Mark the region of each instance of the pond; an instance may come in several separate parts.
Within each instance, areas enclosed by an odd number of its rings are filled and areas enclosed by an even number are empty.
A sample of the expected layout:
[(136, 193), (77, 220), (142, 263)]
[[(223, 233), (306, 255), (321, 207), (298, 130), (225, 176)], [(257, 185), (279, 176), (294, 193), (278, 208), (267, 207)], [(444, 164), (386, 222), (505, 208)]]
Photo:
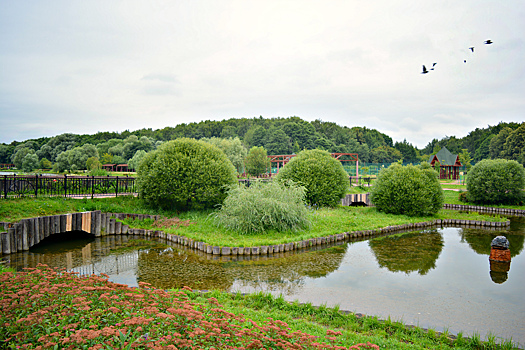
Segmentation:
[[(264, 291), (277, 295), (282, 294), (286, 299), (332, 306), (337, 304), (344, 310), (387, 318), (440, 331), (447, 329), (452, 335), (462, 331), (466, 336), (478, 332), (484, 340), (490, 333), (525, 344), (525, 258), (523, 253), (525, 236), (525, 218), (513, 218), (510, 229), (501, 231), (453, 228), (417, 231), (365, 240), (357, 240), (304, 252), (283, 253), (270, 257), (222, 257), (212, 256), (158, 240), (145, 241), (134, 236), (108, 236), (96, 239), (83, 232), (68, 233), (67, 240), (59, 236), (53, 242), (49, 238), (29, 251), (4, 257), (10, 266), (20, 270), (25, 267), (33, 267), (40, 263), (69, 269), (83, 274), (107, 273), (112, 281), (137, 286), (139, 281), (150, 283), (157, 288), (171, 288), (188, 286), (194, 289), (249, 292)], [(490, 242), (496, 235), (504, 235), (509, 239), (512, 259), (510, 266), (489, 266)]]

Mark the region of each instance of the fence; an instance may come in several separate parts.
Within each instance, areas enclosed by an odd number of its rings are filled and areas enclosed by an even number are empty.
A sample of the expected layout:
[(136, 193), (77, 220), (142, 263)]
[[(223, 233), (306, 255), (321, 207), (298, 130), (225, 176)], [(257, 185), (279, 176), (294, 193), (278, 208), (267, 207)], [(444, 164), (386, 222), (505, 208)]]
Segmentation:
[(115, 196), (129, 194), (134, 194), (136, 190), (135, 178), (131, 177), (89, 176), (54, 176), (32, 175), (2, 175), (0, 178), (0, 198), (51, 196), (78, 197), (84, 197)]

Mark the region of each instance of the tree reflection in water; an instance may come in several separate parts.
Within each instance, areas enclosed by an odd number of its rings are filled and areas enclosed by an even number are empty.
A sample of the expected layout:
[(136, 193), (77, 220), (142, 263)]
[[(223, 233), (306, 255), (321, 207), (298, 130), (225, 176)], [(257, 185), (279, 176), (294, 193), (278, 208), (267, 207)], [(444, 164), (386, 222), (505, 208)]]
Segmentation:
[(505, 236), (509, 241), (509, 248), (511, 252), (511, 257), (519, 255), (524, 248), (525, 234), (510, 234), (506, 231), (492, 231), (473, 229), (459, 229), (458, 232), (461, 238), (461, 242), (466, 242), (472, 250), (481, 255), (490, 255), (492, 240), (497, 236)]
[(435, 229), (416, 232), (411, 232), (376, 238), (369, 241), (369, 245), (373, 252), (380, 267), (386, 268), (390, 271), (395, 272), (404, 272), (407, 274), (417, 271), (420, 275), (424, 275), (436, 267), (436, 262), (444, 246), (444, 241), (442, 235)]
[(294, 252), (285, 253), (276, 258), (266, 257), (237, 257), (227, 258), (200, 254), (181, 248), (172, 247), (164, 250), (150, 250), (140, 252), (138, 261), (137, 280), (153, 284), (156, 288), (179, 288), (185, 286), (201, 290), (228, 290), (235, 284), (240, 286), (269, 291), (279, 291), (284, 294), (292, 293), (302, 286), (306, 278), (317, 278), (324, 277), (338, 269), (346, 253), (348, 245), (344, 244), (319, 251), (298, 253)]

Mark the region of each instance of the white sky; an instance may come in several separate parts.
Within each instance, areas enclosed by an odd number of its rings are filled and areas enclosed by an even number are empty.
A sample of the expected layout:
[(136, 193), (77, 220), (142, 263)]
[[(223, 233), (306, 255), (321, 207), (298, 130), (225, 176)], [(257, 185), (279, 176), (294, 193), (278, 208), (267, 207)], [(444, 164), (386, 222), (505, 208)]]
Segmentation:
[[(392, 0), (298, 1), (247, 0), (135, 1), (64, 0), (34, 1), (0, 0), (0, 142), (6, 143), (70, 132), (79, 134), (172, 126), (182, 123), (245, 117), (287, 117), (295, 115), (309, 121), (319, 119), (345, 126), (366, 126), (387, 134), (397, 141), (405, 139), (421, 149), (434, 138), (449, 136), (463, 137), (472, 130), (511, 121), (525, 121), (525, 0), (455, 0), (425, 1)], [(420, 74), (424, 63), (428, 68), (437, 61), (436, 69), (428, 74)], [(490, 38), (495, 44), (483, 45)], [(474, 54), (467, 49), (475, 46)]]

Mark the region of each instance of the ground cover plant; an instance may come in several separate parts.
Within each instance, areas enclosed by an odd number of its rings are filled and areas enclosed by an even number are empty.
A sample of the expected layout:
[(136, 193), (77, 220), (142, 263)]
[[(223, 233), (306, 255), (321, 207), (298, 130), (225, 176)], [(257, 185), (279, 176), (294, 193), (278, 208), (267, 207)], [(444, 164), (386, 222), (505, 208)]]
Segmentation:
[(163, 144), (156, 150), (145, 155), (140, 163), (137, 175), (137, 183), (139, 195), (146, 203), (154, 207), (165, 208), (175, 208), (181, 210), (212, 208), (222, 203), (226, 196), (226, 186), (232, 185), (237, 182), (235, 169), (222, 150), (209, 143), (186, 138), (181, 138)]
[(195, 299), (196, 295), (189, 290), (167, 291), (148, 287), (147, 283), (140, 283), (140, 288), (131, 288), (125, 285), (109, 282), (103, 275), (80, 278), (73, 274), (42, 266), (19, 273), (5, 272), (0, 275), (3, 288), (0, 298), (0, 339), (4, 348), (46, 349), (64, 348), (69, 349), (205, 349), (259, 349), (263, 348), (288, 349), (380, 349), (377, 345), (369, 343), (363, 344), (353, 341), (357, 337), (341, 336), (343, 332), (322, 328), (312, 334), (290, 326), (281, 320), (269, 318), (257, 323), (241, 314), (235, 314), (224, 310), (215, 297)]
[(309, 227), (308, 214), (305, 204), (305, 188), (292, 182), (282, 183), (274, 181), (270, 182), (254, 181), (249, 186), (235, 185), (229, 188), (228, 195), (220, 209), (214, 213), (215, 222), (219, 226), (245, 234), (264, 233), (270, 230), (285, 231), (298, 231)]
[(386, 213), (399, 214), (405, 214), (410, 216), (433, 215), (437, 213), (443, 206), (443, 191), (435, 171), (431, 169), (424, 169), (418, 166), (409, 165), (405, 166), (395, 163), (389, 167), (380, 171), (378, 178), (372, 187), (370, 194), (370, 199), (377, 209)]
[(282, 296), (278, 297), (263, 293), (246, 295), (217, 292), (202, 293), (186, 288), (168, 291), (154, 288), (145, 283), (139, 283), (139, 289), (108, 281), (105, 276), (78, 276), (41, 265), (36, 268), (14, 273), (0, 268), (2, 291), (0, 295), (0, 347), (14, 349), (184, 349), (337, 349), (512, 349), (512, 342), (503, 340), (501, 347), (492, 342), (482, 342), (478, 335), (468, 338), (418, 328), (405, 326), (399, 321), (385, 320), (339, 311), (339, 307), (329, 308), (324, 305), (315, 308), (311, 303), (286, 302)]
[(326, 151), (315, 149), (302, 151), (282, 168), (277, 175), (277, 180), (280, 182), (290, 180), (305, 187), (306, 191), (306, 202), (311, 205), (322, 206), (337, 206), (346, 193), (349, 187), (349, 178), (340, 161), (336, 160)]

